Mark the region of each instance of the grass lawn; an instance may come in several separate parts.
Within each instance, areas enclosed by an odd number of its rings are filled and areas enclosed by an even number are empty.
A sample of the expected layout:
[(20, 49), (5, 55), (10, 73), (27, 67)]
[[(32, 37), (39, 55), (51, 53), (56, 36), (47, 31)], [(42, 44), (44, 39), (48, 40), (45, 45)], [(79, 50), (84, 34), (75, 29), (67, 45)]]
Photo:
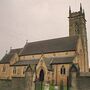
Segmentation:
[[(49, 90), (55, 90), (53, 85), (50, 85)], [(64, 87), (63, 90), (67, 90), (67, 87)], [(58, 89), (60, 90), (60, 88)]]

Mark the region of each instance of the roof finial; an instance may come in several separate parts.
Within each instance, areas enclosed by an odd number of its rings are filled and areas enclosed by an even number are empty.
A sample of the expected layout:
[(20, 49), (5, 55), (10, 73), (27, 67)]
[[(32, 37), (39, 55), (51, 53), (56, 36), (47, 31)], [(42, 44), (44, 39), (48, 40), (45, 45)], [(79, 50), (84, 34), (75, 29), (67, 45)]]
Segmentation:
[(26, 44), (28, 44), (28, 40), (26, 40)]
[(12, 47), (10, 47), (10, 52), (12, 49)]
[(71, 13), (71, 6), (69, 6), (69, 17)]
[(85, 18), (85, 12), (83, 8), (83, 15)]
[(8, 51), (6, 49), (6, 55)]
[(82, 4), (80, 2), (80, 11), (82, 14)]

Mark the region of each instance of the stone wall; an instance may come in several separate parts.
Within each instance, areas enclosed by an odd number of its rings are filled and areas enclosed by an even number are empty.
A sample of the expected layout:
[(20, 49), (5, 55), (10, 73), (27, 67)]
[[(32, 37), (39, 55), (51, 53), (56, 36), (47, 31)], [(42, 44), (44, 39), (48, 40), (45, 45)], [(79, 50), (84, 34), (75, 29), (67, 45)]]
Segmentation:
[(12, 88), (11, 86), (12, 89), (10, 90), (25, 90), (25, 78), (19, 77), (13, 77), (12, 82)]
[(11, 90), (12, 81), (10, 80), (1, 80), (0, 78), (0, 90)]
[[(21, 78), (21, 77), (13, 77), (13, 79), (12, 80), (2, 80), (0, 79), (0, 90), (27, 90), (25, 89), (26, 88), (25, 85), (26, 85), (26, 81), (25, 81), (25, 78)], [(76, 88), (77, 88), (77, 90), (90, 90), (90, 76), (79, 76), (79, 77), (78, 76), (76, 80), (77, 81), (77, 87)], [(72, 86), (72, 89), (71, 90), (74, 90)], [(75, 90), (76, 90), (76, 89)]]
[(11, 80), (0, 80), (0, 90), (25, 90), (25, 79), (23, 78), (14, 78)]
[(78, 76), (77, 83), (78, 90), (90, 90), (90, 76), (80, 76), (79, 78)]

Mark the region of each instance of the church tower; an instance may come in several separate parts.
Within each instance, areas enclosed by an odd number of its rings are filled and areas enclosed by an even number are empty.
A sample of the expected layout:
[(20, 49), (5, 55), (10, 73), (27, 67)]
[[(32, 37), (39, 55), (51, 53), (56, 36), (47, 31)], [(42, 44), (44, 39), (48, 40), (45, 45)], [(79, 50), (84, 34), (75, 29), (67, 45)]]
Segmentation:
[(86, 24), (85, 13), (83, 9), (82, 10), (82, 6), (80, 3), (80, 11), (76, 12), (71, 12), (71, 7), (69, 7), (69, 36), (73, 36), (77, 35), (81, 37), (83, 47), (84, 55), (84, 66), (85, 64), (84, 68), (85, 66), (85, 72), (88, 72), (89, 65), (88, 62), (88, 52), (87, 41), (87, 37)]

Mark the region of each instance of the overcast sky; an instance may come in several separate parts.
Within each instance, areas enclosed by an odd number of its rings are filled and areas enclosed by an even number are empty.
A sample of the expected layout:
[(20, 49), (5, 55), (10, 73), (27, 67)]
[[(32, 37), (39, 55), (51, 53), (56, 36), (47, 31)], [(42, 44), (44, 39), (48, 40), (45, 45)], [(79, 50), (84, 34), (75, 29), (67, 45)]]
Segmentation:
[(89, 55), (90, 53), (90, 17), (90, 0), (0, 0), (0, 60), (2, 57), (6, 52), (6, 50), (10, 51), (10, 47), (15, 48), (19, 48), (24, 46), (27, 39), (30, 42), (42, 40), (48, 39), (57, 38), (68, 36), (69, 31), (68, 22), (68, 9), (69, 5), (71, 6), (72, 10), (73, 11), (77, 11), (79, 10), (80, 2), (81, 2), (84, 9), (85, 9), (87, 24), (88, 43), (89, 49)]

